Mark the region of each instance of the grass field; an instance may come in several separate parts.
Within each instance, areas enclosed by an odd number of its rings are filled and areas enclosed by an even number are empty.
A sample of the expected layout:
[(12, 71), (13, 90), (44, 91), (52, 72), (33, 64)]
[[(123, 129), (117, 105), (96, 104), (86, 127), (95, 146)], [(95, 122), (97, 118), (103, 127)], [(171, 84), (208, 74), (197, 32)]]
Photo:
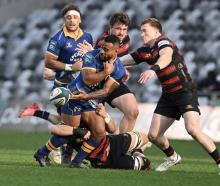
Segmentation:
[[(137, 186), (147, 185), (151, 186), (156, 185), (160, 186), (164, 185), (171, 186), (180, 186), (184, 185), (189, 186), (215, 186), (220, 185), (220, 177), (217, 168), (212, 160), (199, 145), (194, 142), (188, 141), (171, 141), (172, 144), (182, 157), (182, 163), (174, 167), (170, 170), (166, 172), (160, 173), (153, 171), (148, 172), (144, 171), (139, 172), (137, 171), (113, 170), (93, 169), (86, 170), (82, 169), (73, 169), (62, 167), (58, 165), (53, 165), (49, 168), (40, 168), (33, 158), (33, 155), (37, 148), (46, 142), (50, 134), (40, 133), (24, 133), (0, 132), (0, 185), (3, 186), (9, 185), (18, 186), (31, 185), (29, 186), (40, 185), (54, 185), (52, 186), (59, 185), (65, 186), (66, 185), (81, 186), (85, 185), (104, 186), (133, 185)], [(151, 160), (154, 169), (158, 164), (164, 160), (164, 155), (154, 147), (152, 147), (145, 152)], [(220, 144), (217, 144), (217, 145), (220, 150)]]

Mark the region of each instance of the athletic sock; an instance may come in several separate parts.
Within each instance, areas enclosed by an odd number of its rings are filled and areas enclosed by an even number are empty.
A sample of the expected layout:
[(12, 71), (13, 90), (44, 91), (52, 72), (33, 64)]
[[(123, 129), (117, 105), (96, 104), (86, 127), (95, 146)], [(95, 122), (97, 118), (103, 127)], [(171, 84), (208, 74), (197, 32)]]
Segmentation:
[(172, 146), (170, 146), (166, 149), (162, 151), (166, 154), (167, 158), (168, 157), (172, 156), (174, 153), (174, 148), (173, 150)]
[(220, 164), (220, 157), (219, 153), (217, 149), (216, 149), (212, 152), (208, 154), (215, 160), (216, 164)]
[(54, 136), (51, 137), (46, 144), (47, 145), (45, 145), (38, 150), (38, 153), (41, 155), (46, 156), (44, 155), (48, 156), (51, 151), (55, 150), (59, 147), (68, 142), (68, 138), (67, 137), (63, 137), (54, 135)]
[(74, 163), (78, 163), (76, 164), (80, 163), (93, 151), (99, 144), (95, 139), (94, 137), (90, 137), (90, 139), (84, 142), (83, 143), (83, 144), (79, 150), (75, 157), (72, 161)]
[(47, 120), (48, 120), (49, 115), (50, 113), (46, 111), (44, 111), (38, 110), (40, 111), (35, 111), (34, 116)]

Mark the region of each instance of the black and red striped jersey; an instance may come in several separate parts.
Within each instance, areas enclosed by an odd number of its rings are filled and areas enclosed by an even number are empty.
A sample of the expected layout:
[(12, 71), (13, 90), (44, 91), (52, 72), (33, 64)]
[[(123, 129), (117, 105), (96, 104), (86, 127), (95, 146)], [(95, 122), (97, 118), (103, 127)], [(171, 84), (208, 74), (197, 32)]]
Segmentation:
[(97, 146), (95, 150), (93, 150), (93, 151), (89, 156), (90, 161), (96, 163), (100, 165), (104, 164), (107, 160), (108, 155), (107, 148), (109, 148), (110, 143), (109, 139), (110, 140), (109, 136), (107, 135), (101, 142), (98, 147)]
[[(130, 39), (128, 35), (120, 42), (120, 46), (117, 54), (119, 58), (120, 57), (124, 55), (128, 54), (128, 53), (130, 46)], [(103, 43), (104, 39), (110, 34), (108, 32), (104, 32), (102, 35), (97, 41), (94, 47), (95, 49), (100, 48)]]
[(189, 73), (188, 72), (183, 56), (174, 42), (173, 42), (168, 38), (162, 35), (156, 39), (155, 43), (153, 47), (145, 46), (145, 45), (139, 48), (131, 54), (134, 60), (137, 64), (144, 62), (145, 62), (150, 65), (154, 65), (158, 60), (160, 56), (159, 55), (160, 50), (166, 47), (171, 47), (173, 50), (173, 54), (171, 63), (166, 67), (157, 72), (157, 76), (160, 82), (162, 87), (162, 91), (165, 93), (171, 93), (184, 90), (191, 89), (195, 86), (194, 85), (191, 78)]

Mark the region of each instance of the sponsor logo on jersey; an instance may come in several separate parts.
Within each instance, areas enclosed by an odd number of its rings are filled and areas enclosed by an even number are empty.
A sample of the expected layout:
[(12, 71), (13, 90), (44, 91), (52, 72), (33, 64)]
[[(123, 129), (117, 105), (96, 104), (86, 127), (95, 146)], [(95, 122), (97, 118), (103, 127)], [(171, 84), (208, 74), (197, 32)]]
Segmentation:
[(50, 50), (55, 51), (57, 48), (57, 42), (52, 40), (49, 42), (49, 47), (48, 47)]
[(70, 42), (69, 41), (66, 45), (66, 48), (71, 48), (72, 46)]
[(93, 57), (89, 55), (86, 55), (84, 60), (85, 64), (90, 64), (94, 61), (93, 60), (92, 61)]
[(71, 62), (75, 62), (80, 59), (82, 59), (84, 55), (82, 53), (78, 52), (77, 52), (73, 54), (70, 59)]

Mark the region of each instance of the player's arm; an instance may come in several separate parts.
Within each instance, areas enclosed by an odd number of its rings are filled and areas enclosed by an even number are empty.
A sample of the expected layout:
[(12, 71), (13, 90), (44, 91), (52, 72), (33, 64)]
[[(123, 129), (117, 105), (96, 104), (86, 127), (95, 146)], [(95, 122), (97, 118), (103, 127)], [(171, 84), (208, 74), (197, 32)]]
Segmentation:
[(59, 61), (58, 60), (58, 56), (55, 55), (47, 51), (45, 55), (45, 67), (50, 69), (57, 70), (67, 71), (71, 71), (75, 72), (80, 70), (82, 67), (82, 60), (80, 60), (76, 62), (73, 64), (66, 64)]
[(107, 132), (111, 133), (115, 133), (117, 129), (114, 121), (111, 117), (107, 112), (105, 109), (105, 106), (104, 105), (100, 103), (100, 104), (97, 105), (96, 109), (96, 113), (104, 119), (105, 123), (105, 127)]
[(90, 92), (91, 93), (80, 92), (80, 93), (76, 95), (72, 94), (71, 97), (71, 99), (88, 100), (93, 99), (100, 99), (105, 97), (118, 87), (119, 87), (120, 84), (114, 79), (112, 77), (108, 77), (107, 81), (105, 83), (103, 88), (96, 91)]
[(44, 68), (43, 76), (45, 80), (53, 81), (55, 78), (55, 74), (54, 70), (48, 68)]
[(116, 80), (109, 76), (106, 82), (105, 83), (103, 88), (93, 92), (87, 94), (87, 98), (86, 98), (87, 100), (94, 99), (100, 99), (106, 97), (108, 95), (120, 85)]
[(146, 82), (148, 80), (152, 78), (156, 73), (157, 72), (166, 67), (170, 64), (172, 60), (173, 50), (171, 47), (166, 47), (162, 49), (159, 52), (160, 57), (159, 58), (155, 64), (156, 65), (150, 66), (152, 67), (141, 74), (139, 79), (138, 82), (142, 84)]
[(162, 49), (159, 51), (160, 58), (159, 56), (159, 58), (155, 65), (158, 65), (160, 69), (160, 70), (165, 68), (170, 64), (172, 60), (173, 50), (171, 47), (166, 47)]
[(120, 59), (122, 62), (124, 66), (129, 66), (127, 67), (132, 66), (133, 66), (137, 64), (133, 58), (130, 54), (126, 54), (128, 55), (125, 55), (121, 57), (120, 58)]
[(104, 62), (104, 70), (99, 72), (98, 71), (97, 73), (95, 68), (91, 68), (87, 67), (83, 68), (82, 71), (83, 81), (88, 85), (92, 85), (100, 82), (106, 78), (107, 76), (111, 74), (114, 69), (114, 65), (111, 63), (106, 62), (105, 64)]

